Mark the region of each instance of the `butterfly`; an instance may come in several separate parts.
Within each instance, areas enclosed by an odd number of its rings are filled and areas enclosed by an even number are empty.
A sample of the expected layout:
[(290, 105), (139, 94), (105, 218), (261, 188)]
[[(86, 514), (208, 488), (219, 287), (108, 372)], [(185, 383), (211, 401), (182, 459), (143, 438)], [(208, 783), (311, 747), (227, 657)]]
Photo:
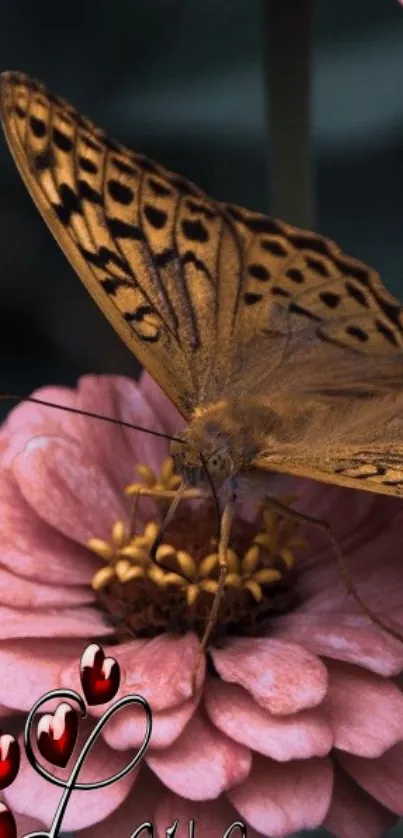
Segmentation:
[(61, 98), (52, 95), (42, 84), (17, 71), (1, 74), (1, 111), (5, 135), (22, 177), (47, 224), (90, 293), (118, 333), (189, 422), (192, 418), (200, 435), (207, 420), (214, 426), (226, 417), (228, 433), (240, 438), (232, 455), (237, 465), (315, 478), (322, 481), (393, 495), (403, 495), (403, 395), (403, 309), (383, 286), (376, 271), (345, 255), (333, 242), (270, 217), (208, 198), (199, 187), (113, 140)]
[[(207, 475), (216, 489), (227, 485), (232, 501), (243, 487), (265, 493), (268, 472), (283, 473), (388, 495), (403, 496), (403, 311), (374, 270), (343, 253), (333, 241), (262, 214), (214, 200), (191, 182), (116, 141), (40, 83), (17, 71), (1, 75), (1, 112), (6, 138), (19, 170), (46, 223), (87, 288), (114, 328), (187, 420), (188, 426), (172, 450), (184, 487), (199, 487)], [(229, 500), (223, 514), (223, 542), (220, 553), (223, 566), (233, 510)]]

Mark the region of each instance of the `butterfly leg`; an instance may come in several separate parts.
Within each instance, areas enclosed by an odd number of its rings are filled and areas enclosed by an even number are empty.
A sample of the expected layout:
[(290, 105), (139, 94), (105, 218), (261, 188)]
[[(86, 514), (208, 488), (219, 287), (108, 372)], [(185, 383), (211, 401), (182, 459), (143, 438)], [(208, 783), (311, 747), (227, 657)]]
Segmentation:
[[(159, 500), (174, 500), (180, 490), (176, 489), (170, 489), (150, 488), (139, 485), (133, 485), (125, 494), (135, 497), (150, 497)], [(203, 493), (197, 489), (185, 489), (180, 496), (180, 500), (185, 500), (198, 499), (202, 497)]]
[(167, 528), (173, 517), (181, 501), (185, 500), (202, 498), (203, 494), (200, 490), (186, 488), (185, 484), (181, 484), (180, 488), (173, 490), (147, 489), (140, 487), (139, 494), (144, 495), (158, 499), (173, 499), (169, 507), (165, 517), (161, 525), (160, 530), (151, 547), (150, 556), (151, 561), (159, 567), (164, 569), (170, 572), (171, 569), (164, 566), (157, 558), (156, 553), (162, 541)]
[(173, 517), (179, 504), (183, 500), (197, 499), (203, 496), (201, 491), (197, 489), (186, 488), (183, 484), (177, 489), (166, 489), (147, 487), (137, 484), (133, 484), (127, 494), (133, 497), (133, 503), (131, 517), (131, 528), (133, 528), (133, 524), (136, 507), (136, 502), (139, 497), (148, 497), (157, 500), (170, 500), (172, 501), (165, 517), (161, 525), (160, 530), (151, 548), (150, 555), (150, 560), (158, 567), (164, 569), (169, 572), (172, 572), (172, 568), (167, 567), (157, 559), (156, 554), (159, 547), (163, 539), (166, 529)]
[(237, 498), (235, 489), (231, 495), (224, 508), (221, 519), (220, 530), (220, 535), (218, 547), (219, 577), (217, 590), (215, 594), (212, 606), (201, 641), (200, 647), (193, 672), (192, 677), (193, 692), (195, 692), (197, 685), (197, 678), (203, 656), (208, 644), (211, 633), (216, 623), (220, 604), (225, 588), (225, 581), (228, 570), (227, 561), (227, 554)]
[(327, 522), (301, 513), (283, 504), (276, 499), (269, 496), (267, 499), (267, 505), (282, 516), (316, 528), (327, 534), (330, 540), (337, 563), (348, 595), (351, 594), (361, 609), (368, 617), (371, 621), (377, 625), (384, 631), (396, 639), (401, 643), (403, 642), (403, 635), (388, 624), (371, 609), (361, 597), (356, 588), (350, 576), (346, 566), (343, 554), (330, 526)]

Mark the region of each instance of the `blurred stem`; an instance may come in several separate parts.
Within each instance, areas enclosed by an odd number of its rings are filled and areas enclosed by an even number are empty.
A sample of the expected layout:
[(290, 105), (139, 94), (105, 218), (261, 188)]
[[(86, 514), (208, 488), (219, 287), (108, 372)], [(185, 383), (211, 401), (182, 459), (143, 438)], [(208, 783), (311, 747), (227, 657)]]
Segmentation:
[(270, 212), (286, 221), (302, 227), (313, 228), (315, 224), (311, 144), (311, 92), (310, 88), (311, 74), (311, 58), (314, 0), (263, 0), (266, 49), (266, 85), (270, 125), (269, 153), (271, 194)]

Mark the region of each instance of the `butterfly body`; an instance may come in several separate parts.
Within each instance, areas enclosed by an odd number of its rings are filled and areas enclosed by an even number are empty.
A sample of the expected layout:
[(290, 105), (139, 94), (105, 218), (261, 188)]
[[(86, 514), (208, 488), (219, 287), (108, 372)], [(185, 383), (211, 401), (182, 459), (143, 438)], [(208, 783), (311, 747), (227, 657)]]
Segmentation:
[(216, 488), (220, 489), (225, 482), (249, 469), (257, 451), (257, 429), (250, 416), (246, 418), (243, 411), (236, 411), (230, 401), (222, 400), (202, 410), (198, 410), (186, 430), (181, 435), (182, 443), (174, 442), (170, 444), (176, 471), (188, 486), (208, 486), (203, 461), (207, 467), (211, 478)]
[(233, 476), (279, 472), (390, 495), (403, 495), (403, 311), (399, 303), (384, 287), (376, 271), (343, 253), (337, 245), (324, 237), (261, 214), (213, 200), (192, 183), (117, 142), (40, 83), (19, 72), (9, 72), (0, 76), (1, 112), (6, 138), (19, 170), (42, 215), (72, 265), (107, 318), (189, 423), (182, 451), (173, 451), (180, 471), (189, 482), (201, 482), (200, 453), (209, 461), (217, 486)]

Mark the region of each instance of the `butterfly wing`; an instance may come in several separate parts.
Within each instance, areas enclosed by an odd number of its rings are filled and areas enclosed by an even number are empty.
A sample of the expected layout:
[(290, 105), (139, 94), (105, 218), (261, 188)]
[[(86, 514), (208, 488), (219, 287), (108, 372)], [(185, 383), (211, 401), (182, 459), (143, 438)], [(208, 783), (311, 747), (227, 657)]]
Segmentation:
[(228, 356), (234, 318), (237, 311), (242, 257), (234, 232), (223, 211), (195, 186), (141, 155), (133, 152), (111, 139), (66, 102), (48, 92), (43, 85), (20, 73), (9, 72), (1, 75), (1, 113), (6, 137), (20, 172), (43, 217), (74, 268), (100, 307), (122, 338), (186, 417), (199, 402), (202, 385), (218, 351), (217, 338), (220, 334), (219, 357)]
[(255, 462), (257, 466), (339, 483), (355, 485), (354, 468), (385, 470), (367, 478), (365, 488), (398, 494), (401, 488), (377, 477), (395, 478), (392, 459), (400, 456), (403, 445), (388, 443), (388, 460), (373, 460), (383, 443), (373, 439), (365, 448), (356, 441), (354, 451), (333, 436), (333, 455), (324, 460), (318, 431), (321, 411), (339, 419), (339, 427), (348, 433), (339, 416), (354, 403), (375, 400), (378, 419), (385, 407), (384, 399), (402, 386), (403, 319), (401, 306), (384, 288), (376, 272), (342, 253), (334, 242), (263, 215), (211, 200), (195, 185), (115, 141), (64, 101), (24, 74), (10, 72), (1, 75), (1, 112), (7, 140), (22, 176), (43, 217), (81, 279), (113, 326), (186, 418), (194, 408), (228, 393), (239, 399), (277, 397), (292, 415), (296, 398), (314, 400), (318, 416), (312, 412), (312, 428), (317, 431), (310, 444), (316, 455), (307, 454), (306, 441), (273, 455), (268, 451)]
[(254, 466), (261, 470), (308, 478), (321, 482), (393, 496), (403, 496), (403, 442), (401, 433), (387, 444), (383, 441), (374, 442), (364, 438), (353, 445), (343, 443), (338, 447), (334, 446), (331, 452), (320, 445), (314, 452), (296, 450), (274, 455), (269, 454), (256, 460)]
[[(270, 399), (265, 396), (266, 387), (264, 377), (260, 381), (260, 396), (257, 387), (248, 397), (255, 406), (267, 413), (274, 410), (279, 420), (275, 443), (269, 431), (262, 437), (259, 454), (254, 463), (257, 468), (307, 477), (332, 483), (389, 495), (403, 495), (403, 353), (399, 348), (362, 355), (345, 346), (334, 345), (318, 337), (317, 325), (303, 328), (299, 339), (296, 326), (288, 346), (288, 354), (272, 375)], [(361, 329), (366, 318), (361, 318)]]

